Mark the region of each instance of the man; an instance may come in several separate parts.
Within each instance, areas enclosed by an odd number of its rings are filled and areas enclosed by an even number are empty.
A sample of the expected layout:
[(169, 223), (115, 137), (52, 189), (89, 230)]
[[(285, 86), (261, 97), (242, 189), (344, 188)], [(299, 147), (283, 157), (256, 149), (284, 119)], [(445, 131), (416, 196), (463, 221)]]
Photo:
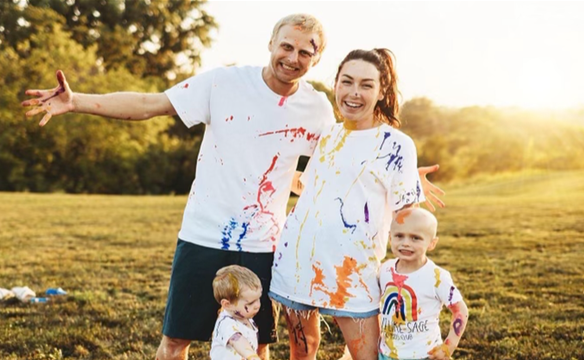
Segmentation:
[(276, 341), (276, 318), (267, 294), (270, 282), (274, 248), (285, 220), (285, 211), (299, 156), (312, 154), (322, 128), (335, 123), (332, 107), (323, 93), (317, 92), (301, 78), (312, 67), (317, 64), (326, 45), (326, 41), (321, 23), (311, 15), (293, 14), (283, 18), (275, 25), (268, 47), (271, 53), (269, 64), (264, 67), (232, 67), (215, 69), (187, 79), (163, 93), (149, 94), (124, 92), (99, 95), (72, 93), (62, 72), (57, 72), (59, 86), (51, 90), (27, 90), (26, 94), (38, 97), (24, 102), (23, 106), (38, 106), (27, 112), (27, 116), (46, 112), (39, 125), (44, 126), (53, 116), (69, 112), (85, 113), (126, 120), (143, 120), (162, 115), (178, 115), (188, 127), (204, 122), (206, 128), (197, 163), (197, 172), (187, 203), (174, 257), (161, 343), (156, 354), (159, 360), (186, 359), (191, 340), (209, 341), (219, 307), (213, 297), (211, 284), (217, 270), (225, 266), (235, 264), (248, 267), (260, 277), (263, 289), (261, 309), (254, 319), (259, 328), (259, 353), (263, 360), (269, 359), (268, 344)]

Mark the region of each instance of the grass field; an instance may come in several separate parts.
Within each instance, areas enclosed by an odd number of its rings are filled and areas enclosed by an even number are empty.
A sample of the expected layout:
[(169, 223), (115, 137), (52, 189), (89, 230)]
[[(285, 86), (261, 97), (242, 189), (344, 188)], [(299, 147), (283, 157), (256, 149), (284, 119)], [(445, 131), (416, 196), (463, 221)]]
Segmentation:
[[(47, 287), (63, 287), (69, 294), (45, 304), (23, 304), (16, 301), (0, 302), (0, 359), (153, 359), (158, 345), (172, 258), (186, 197), (180, 196), (157, 197), (0, 193), (0, 289), (27, 285), (41, 296)], [(469, 324), (455, 359), (584, 359), (584, 176), (584, 171), (505, 176), (445, 187), (448, 208), (438, 212), (440, 243), (430, 256), (439, 265), (451, 271), (470, 308)], [(343, 345), (339, 330), (330, 322), (330, 333), (323, 325), (323, 341), (318, 359), (335, 359), (341, 354)], [(279, 343), (272, 347), (273, 360), (288, 359), (286, 332), (281, 325)], [(208, 345), (194, 344), (190, 352), (190, 359), (207, 359)], [(444, 315), (443, 330), (445, 335), (448, 318)]]

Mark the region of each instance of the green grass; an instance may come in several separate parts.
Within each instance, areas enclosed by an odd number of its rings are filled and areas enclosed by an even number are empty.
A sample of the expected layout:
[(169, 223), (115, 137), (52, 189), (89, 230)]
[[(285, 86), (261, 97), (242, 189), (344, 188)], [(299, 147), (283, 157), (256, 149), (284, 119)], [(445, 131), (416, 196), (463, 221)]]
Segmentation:
[[(0, 302), (0, 359), (153, 359), (161, 336), (160, 332), (173, 253), (186, 196), (158, 197), (0, 193), (0, 287), (28, 286), (41, 295), (47, 287), (62, 287), (70, 293), (46, 304), (23, 304), (16, 301)], [(470, 308), (469, 324), (455, 359), (584, 359), (584, 171), (504, 176), (445, 187), (448, 207), (438, 213), (440, 243), (429, 256), (452, 273)], [(337, 358), (342, 352), (343, 342), (337, 327), (328, 319), (331, 326), (329, 333), (323, 325), (323, 342), (318, 358), (328, 360)], [(286, 330), (280, 325), (280, 342), (272, 347), (273, 359), (288, 359)], [(193, 344), (190, 359), (206, 359), (210, 347), (206, 344)], [(443, 318), (443, 334), (448, 324), (447, 310)]]

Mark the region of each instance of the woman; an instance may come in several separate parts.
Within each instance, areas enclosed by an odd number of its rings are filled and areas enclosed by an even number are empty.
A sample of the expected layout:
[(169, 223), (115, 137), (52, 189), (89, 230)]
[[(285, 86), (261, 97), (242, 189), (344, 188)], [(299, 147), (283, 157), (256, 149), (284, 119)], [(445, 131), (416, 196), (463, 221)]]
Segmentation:
[(296, 206), (289, 215), (275, 253), (269, 297), (283, 304), (289, 332), (292, 359), (315, 359), (320, 339), (319, 313), (333, 316), (341, 330), (353, 359), (376, 359), (379, 334), (378, 320), (380, 292), (377, 280), (377, 270), (386, 253), (389, 228), (394, 212), (425, 200), (417, 170), (417, 157), (414, 143), (408, 136), (396, 129), (399, 124), (397, 79), (391, 52), (386, 49), (375, 49), (370, 51), (354, 50), (341, 62), (335, 80), (335, 102), (343, 121), (322, 133), (317, 147), (301, 179), (305, 189)]

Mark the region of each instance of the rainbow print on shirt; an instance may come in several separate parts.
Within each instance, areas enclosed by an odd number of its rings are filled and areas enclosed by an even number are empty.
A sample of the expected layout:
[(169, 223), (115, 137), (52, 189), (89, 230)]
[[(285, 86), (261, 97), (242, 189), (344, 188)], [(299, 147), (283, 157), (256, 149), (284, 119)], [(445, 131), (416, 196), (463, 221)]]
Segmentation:
[(417, 297), (412, 288), (405, 284), (399, 288), (394, 282), (388, 282), (385, 286), (385, 291), (381, 300), (382, 305), (381, 309), (382, 315), (386, 315), (390, 316), (394, 312), (393, 318), (406, 322), (417, 321), (418, 311)]

